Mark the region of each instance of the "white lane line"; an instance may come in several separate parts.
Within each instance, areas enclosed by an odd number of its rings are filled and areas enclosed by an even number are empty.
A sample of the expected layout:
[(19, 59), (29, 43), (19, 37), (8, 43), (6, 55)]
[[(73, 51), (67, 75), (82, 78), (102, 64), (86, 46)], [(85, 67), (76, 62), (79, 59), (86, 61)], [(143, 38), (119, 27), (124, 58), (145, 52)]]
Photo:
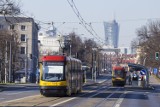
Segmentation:
[[(51, 107), (59, 105), (67, 102), (77, 98), (88, 94), (88, 93), (84, 94), (83, 94), (79, 96), (75, 97), (69, 99), (55, 104), (50, 106)], [(91, 98), (101, 93), (99, 92), (95, 94), (87, 98)], [(104, 87), (103, 87), (97, 90), (97, 91), (103, 88), (108, 87), (106, 86)], [(96, 91), (89, 91), (89, 93), (94, 92)]]
[[(51, 107), (59, 105), (72, 100), (78, 98), (76, 97), (72, 97), (74, 98), (71, 98), (67, 100), (60, 102), (50, 106)], [(88, 93), (86, 94), (86, 93), (79, 96), (78, 97), (80, 97), (88, 94)], [(89, 91), (90, 94), (91, 92), (95, 92), (93, 91)]]
[(18, 92), (16, 93), (8, 93), (5, 95), (13, 95), (23, 93), (25, 92)]
[(76, 97), (72, 97), (74, 98), (71, 98), (67, 100), (60, 102), (50, 106), (51, 107), (59, 105), (72, 100), (75, 99), (76, 99)]
[(1, 104), (12, 102), (20, 100), (27, 98), (37, 97), (38, 96), (42, 96), (40, 95), (36, 95), (32, 96), (29, 96), (25, 97), (12, 100), (7, 101), (0, 103)]
[(121, 95), (113, 107), (120, 107), (120, 106), (124, 99), (124, 97), (127, 92), (126, 92), (122, 94)]
[(24, 93), (29, 92), (35, 92), (33, 91), (24, 91), (22, 92), (10, 93), (6, 93), (3, 95), (12, 95)]
[(97, 106), (96, 104), (95, 107), (99, 107), (99, 105), (103, 103), (105, 101), (106, 101), (119, 90), (121, 89), (120, 88), (116, 89), (113, 93), (110, 94), (105, 98), (98, 103), (97, 102)]

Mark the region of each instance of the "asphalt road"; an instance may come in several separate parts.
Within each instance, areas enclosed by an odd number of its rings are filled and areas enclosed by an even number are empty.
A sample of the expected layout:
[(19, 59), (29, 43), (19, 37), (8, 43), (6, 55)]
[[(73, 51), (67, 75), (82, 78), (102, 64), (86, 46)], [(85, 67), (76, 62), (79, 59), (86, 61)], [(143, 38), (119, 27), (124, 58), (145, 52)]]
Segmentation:
[(90, 85), (87, 85), (83, 87), (83, 92), (75, 95), (73, 95), (70, 97), (61, 97), (59, 96), (45, 97), (39, 94), (39, 90), (38, 87), (32, 86), (34, 87), (22, 87), (17, 89), (15, 88), (13, 89), (0, 92), (0, 106), (45, 106), (72, 107), (160, 107), (160, 85), (156, 83), (154, 83), (154, 89), (145, 89), (134, 87), (129, 86), (121, 87), (117, 86), (113, 87), (111, 84), (111, 80), (109, 76), (106, 76), (106, 80), (101, 83), (94, 84)]
[(35, 95), (39, 95), (39, 89), (38, 85), (36, 86), (37, 85), (32, 86), (18, 85), (9, 85), (4, 87), (6, 88), (2, 90), (5, 90), (1, 92), (0, 93), (0, 103), (4, 102), (13, 101), (17, 99), (19, 99)]

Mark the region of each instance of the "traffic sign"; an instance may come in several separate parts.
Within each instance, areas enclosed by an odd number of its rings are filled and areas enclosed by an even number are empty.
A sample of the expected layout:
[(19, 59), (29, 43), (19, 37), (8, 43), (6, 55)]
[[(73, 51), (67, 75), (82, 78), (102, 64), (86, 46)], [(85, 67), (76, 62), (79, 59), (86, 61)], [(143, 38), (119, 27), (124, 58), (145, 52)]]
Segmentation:
[(141, 75), (146, 75), (146, 72), (143, 68), (140, 72)]

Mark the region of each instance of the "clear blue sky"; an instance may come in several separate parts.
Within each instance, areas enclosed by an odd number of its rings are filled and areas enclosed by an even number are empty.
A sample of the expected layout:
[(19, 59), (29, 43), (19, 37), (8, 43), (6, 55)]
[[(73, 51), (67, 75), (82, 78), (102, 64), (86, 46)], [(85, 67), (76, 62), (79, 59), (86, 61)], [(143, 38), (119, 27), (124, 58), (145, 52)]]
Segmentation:
[[(114, 19), (115, 18), (119, 24), (120, 26), (119, 42), (119, 46), (129, 46), (131, 41), (136, 37), (136, 29), (146, 24), (148, 20), (146, 19), (149, 19), (160, 18), (160, 13), (159, 15), (160, 7), (160, 0), (74, 0), (75, 3), (81, 15), (87, 23), (88, 22), (98, 22), (96, 23), (92, 23), (92, 25), (95, 30), (99, 36), (103, 39), (104, 39), (104, 34), (103, 21), (110, 21)], [(86, 36), (89, 38), (95, 38), (89, 34), (82, 26), (77, 23), (67, 23), (63, 24), (57, 22), (79, 22), (79, 21), (76, 15), (75, 15), (67, 1), (68, 0), (16, 0), (21, 2), (20, 3), (20, 4), (23, 10), (26, 15), (31, 16), (38, 20), (45, 22), (55, 22), (55, 26), (58, 27), (58, 31), (63, 34), (65, 34), (73, 31), (73, 30), (78, 34), (85, 34), (82, 36)], [(46, 25), (45, 28), (47, 28)]]

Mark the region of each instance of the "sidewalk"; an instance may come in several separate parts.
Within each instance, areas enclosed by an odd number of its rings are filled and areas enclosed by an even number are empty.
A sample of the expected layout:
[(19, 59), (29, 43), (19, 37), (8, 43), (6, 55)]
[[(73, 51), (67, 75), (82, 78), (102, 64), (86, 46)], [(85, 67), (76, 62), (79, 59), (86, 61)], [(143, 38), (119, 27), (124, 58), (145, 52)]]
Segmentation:
[(33, 83), (29, 83), (23, 84), (25, 83), (22, 84), (12, 83), (10, 84), (0, 84), (0, 92), (4, 90), (14, 90), (12, 89), (16, 90), (14, 89), (20, 89), (26, 87), (38, 87), (38, 84)]
[(156, 76), (152, 74), (149, 79), (149, 82), (150, 86), (154, 87), (153, 88), (158, 86), (159, 88), (160, 86), (160, 79), (156, 77)]

